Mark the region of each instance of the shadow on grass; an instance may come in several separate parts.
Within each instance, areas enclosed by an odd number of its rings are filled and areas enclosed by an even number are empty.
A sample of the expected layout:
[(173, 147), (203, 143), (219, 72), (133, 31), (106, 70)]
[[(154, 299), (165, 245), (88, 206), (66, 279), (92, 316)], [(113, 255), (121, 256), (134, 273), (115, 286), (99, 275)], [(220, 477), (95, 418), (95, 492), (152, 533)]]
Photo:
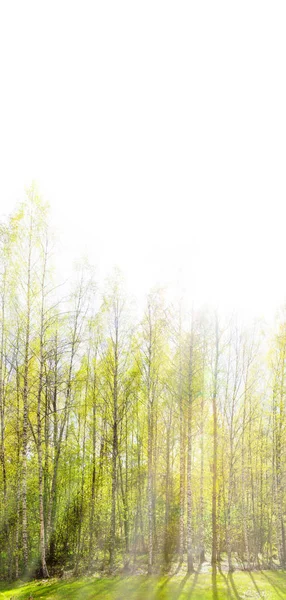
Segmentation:
[(174, 576), (174, 573), (167, 576), (166, 575), (162, 583), (163, 584), (160, 584), (157, 591), (161, 593), (162, 591)]
[(230, 572), (228, 575), (228, 578), (231, 584), (234, 595), (236, 599), (237, 600), (241, 599), (241, 597), (238, 592), (237, 588), (234, 581), (233, 575), (234, 574)]
[(262, 596), (261, 592), (257, 584), (251, 571), (247, 571), (247, 572), (250, 577), (257, 592), (259, 596), (259, 597), (263, 597)]
[(179, 585), (176, 591), (173, 596), (173, 600), (178, 600), (187, 582), (191, 575), (191, 573), (187, 573), (182, 580)]
[[(278, 586), (277, 582), (274, 583), (273, 579), (263, 571), (261, 571), (261, 575), (266, 579), (273, 588), (277, 596), (283, 600), (285, 600), (285, 596), (286, 588), (284, 585), (283, 588), (279, 585)], [(282, 596), (283, 595), (279, 592), (283, 592), (284, 595)]]
[(224, 581), (226, 585), (227, 590), (230, 600), (233, 600), (234, 597), (230, 586), (229, 581), (225, 574), (223, 572), (221, 568), (221, 566), (219, 563), (219, 572)]
[(191, 598), (193, 594), (194, 590), (196, 586), (199, 575), (200, 570), (201, 566), (200, 566), (198, 570), (195, 574), (194, 579), (191, 586), (189, 596), (189, 598)]
[[(278, 587), (285, 595), (286, 593), (286, 571), (284, 570), (273, 570), (272, 573), (273, 577), (275, 577), (275, 580)], [(278, 582), (279, 580), (279, 584)]]
[[(239, 574), (234, 578), (232, 573), (225, 573), (219, 568), (217, 573), (212, 572), (210, 581), (209, 575), (203, 576), (200, 585), (200, 568), (193, 575), (187, 574), (178, 581), (173, 581), (169, 584), (171, 577), (167, 576), (163, 578), (146, 576), (131, 576), (108, 578), (101, 578), (73, 579), (66, 581), (33, 581), (28, 583), (20, 582), (6, 586), (0, 584), (0, 598), (20, 600), (27, 600), (30, 595), (36, 600), (42, 599), (72, 600), (129, 600), (178, 600), (183, 597), (188, 600), (203, 599), (221, 600), (226, 597), (230, 600), (241, 600), (246, 597), (242, 592), (239, 583)], [(261, 571), (257, 574), (248, 572), (248, 575), (242, 577), (241, 583), (251, 580), (252, 594), (263, 599), (263, 590), (269, 585), (273, 595), (278, 600), (286, 599), (286, 572), (265, 572)]]
[(201, 569), (202, 563), (200, 563), (198, 569), (193, 573), (187, 573), (179, 585), (177, 589), (177, 592), (175, 596), (173, 596), (174, 600), (178, 600), (179, 599), (188, 580), (188, 579), (194, 575), (194, 578), (188, 593), (188, 600), (192, 597), (194, 590), (196, 586)]

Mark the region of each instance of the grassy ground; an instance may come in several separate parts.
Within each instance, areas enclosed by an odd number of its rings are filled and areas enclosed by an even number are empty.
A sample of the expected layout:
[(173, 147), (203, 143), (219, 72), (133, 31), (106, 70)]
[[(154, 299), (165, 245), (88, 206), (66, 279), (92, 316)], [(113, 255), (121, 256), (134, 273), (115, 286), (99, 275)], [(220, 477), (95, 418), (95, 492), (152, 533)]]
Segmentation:
[(212, 582), (211, 574), (195, 574), (191, 576), (177, 576), (157, 578), (135, 576), (109, 579), (105, 578), (99, 579), (93, 578), (63, 581), (53, 580), (46, 582), (35, 581), (30, 583), (5, 586), (0, 586), (0, 600), (25, 600), (30, 598), (48, 600), (170, 600), (222, 600), (226, 599), (241, 600), (259, 599), (274, 600), (286, 599), (286, 572), (262, 571), (264, 572), (237, 572), (232, 575), (222, 574), (217, 576), (216, 582)]

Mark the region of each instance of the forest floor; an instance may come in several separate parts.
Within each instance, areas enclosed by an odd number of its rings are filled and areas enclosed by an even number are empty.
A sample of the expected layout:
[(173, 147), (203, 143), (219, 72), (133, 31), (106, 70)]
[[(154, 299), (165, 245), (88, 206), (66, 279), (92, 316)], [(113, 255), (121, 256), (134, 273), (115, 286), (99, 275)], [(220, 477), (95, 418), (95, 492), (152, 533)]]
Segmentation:
[(0, 584), (0, 600), (26, 600), (30, 598), (48, 600), (202, 600), (250, 600), (256, 599), (277, 600), (286, 599), (286, 571), (266, 571), (244, 572), (238, 571), (232, 574), (219, 574), (214, 583), (210, 574), (195, 574), (188, 576), (175, 575), (158, 578), (154, 577), (140, 576), (105, 578), (91, 578), (64, 581), (66, 580), (33, 581), (25, 584), (20, 582), (13, 585)]

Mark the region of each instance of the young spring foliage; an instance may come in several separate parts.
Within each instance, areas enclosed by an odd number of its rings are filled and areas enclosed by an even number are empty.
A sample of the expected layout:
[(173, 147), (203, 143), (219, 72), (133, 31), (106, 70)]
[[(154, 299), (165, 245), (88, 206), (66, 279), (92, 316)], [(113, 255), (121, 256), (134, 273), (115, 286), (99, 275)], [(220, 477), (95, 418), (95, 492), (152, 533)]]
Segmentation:
[(96, 288), (91, 270), (85, 263), (78, 267), (72, 290), (58, 284), (53, 268), (53, 256), (47, 209), (41, 201), (35, 188), (31, 187), (23, 204), (0, 229), (0, 392), (0, 578), (11, 578), (37, 573), (45, 576), (71, 569), (77, 575), (85, 571), (125, 569), (153, 573), (168, 569), (173, 561), (186, 562), (189, 573), (206, 559), (211, 561), (214, 573), (221, 561), (226, 561), (230, 572), (237, 566), (250, 569), (259, 566), (286, 566), (285, 520), (285, 396), (286, 320), (282, 317), (270, 340), (257, 325), (244, 329), (236, 318), (222, 318), (210, 312), (188, 312), (182, 302), (175, 306), (167, 302), (162, 290), (154, 290), (148, 295), (143, 313), (138, 319), (126, 294), (120, 274), (115, 272), (102, 291)]

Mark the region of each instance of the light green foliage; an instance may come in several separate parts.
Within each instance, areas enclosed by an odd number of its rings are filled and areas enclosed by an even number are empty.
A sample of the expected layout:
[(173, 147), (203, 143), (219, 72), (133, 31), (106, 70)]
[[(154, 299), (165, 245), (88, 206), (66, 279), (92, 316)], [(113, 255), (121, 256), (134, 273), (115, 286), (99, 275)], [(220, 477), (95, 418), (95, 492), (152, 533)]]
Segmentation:
[[(66, 569), (79, 577), (94, 573), (142, 573), (167, 573), (180, 554), (184, 564), (187, 548), (192, 550), (194, 567), (199, 570), (200, 561), (209, 560), (214, 534), (217, 528), (217, 560), (227, 568), (284, 568), (286, 564), (285, 516), (286, 512), (286, 408), (286, 340), (285, 317), (281, 317), (277, 336), (260, 344), (263, 333), (257, 328), (247, 330), (233, 318), (220, 320), (217, 374), (217, 524), (213, 527), (212, 487), (214, 469), (213, 398), (216, 348), (215, 316), (205, 311), (199, 314), (169, 303), (161, 289), (152, 290), (140, 314), (136, 316), (125, 292), (121, 274), (117, 271), (100, 291), (95, 285), (87, 262), (77, 265), (75, 281), (69, 287), (55, 285), (50, 261), (47, 210), (32, 186), (25, 202), (6, 226), (0, 226), (0, 577), (7, 580), (43, 574), (44, 553), (50, 575), (59, 577)], [(112, 588), (116, 581), (104, 579), (93, 586)], [(208, 580), (199, 574), (195, 593)], [(78, 584), (58, 583), (58, 589), (76, 588)], [(166, 583), (158, 593), (162, 596), (169, 588)], [(146, 593), (147, 580), (142, 580), (141, 587)], [(136, 578), (121, 583), (132, 586)], [(170, 581), (170, 590), (176, 583), (174, 576)], [(224, 585), (227, 580), (218, 578), (218, 583)]]

